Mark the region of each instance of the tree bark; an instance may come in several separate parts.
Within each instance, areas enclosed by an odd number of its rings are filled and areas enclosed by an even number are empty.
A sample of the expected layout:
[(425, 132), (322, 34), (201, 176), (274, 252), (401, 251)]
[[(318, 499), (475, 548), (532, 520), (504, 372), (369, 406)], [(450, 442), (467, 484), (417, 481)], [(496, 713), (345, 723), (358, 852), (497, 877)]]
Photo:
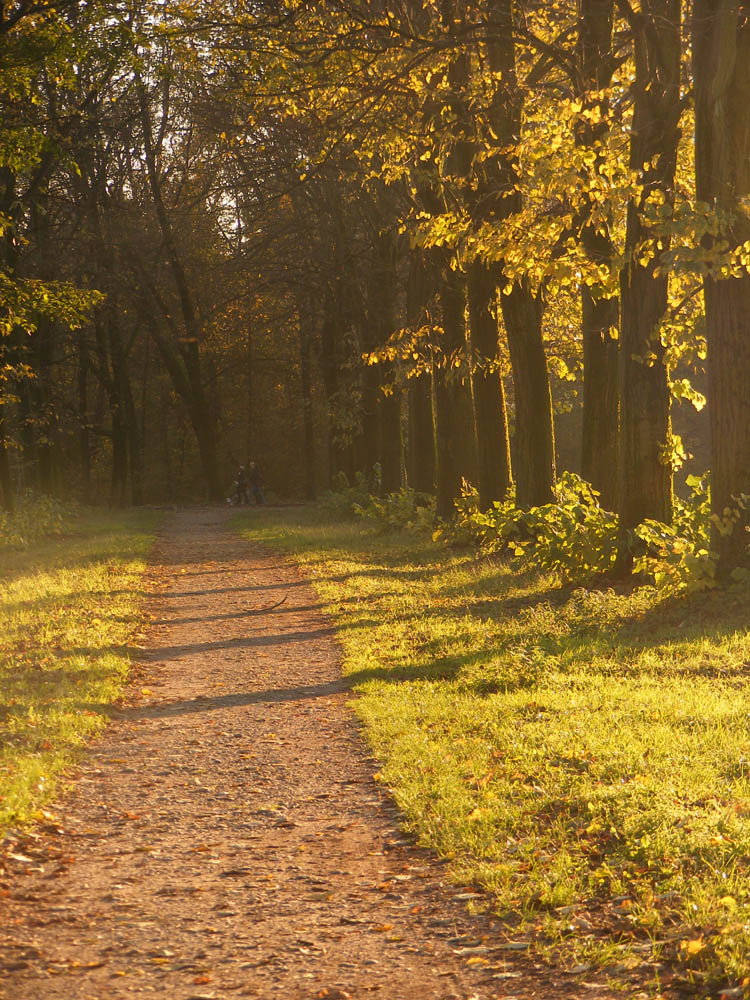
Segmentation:
[[(750, 218), (743, 204), (750, 194), (750, 24), (744, 7), (728, 0), (695, 0), (693, 26), (693, 59), (696, 106), (696, 182), (698, 198), (715, 208), (721, 225), (717, 237), (705, 241), (709, 250), (715, 241), (725, 241), (730, 252), (750, 239)], [(734, 498), (750, 492), (750, 272), (731, 277), (709, 274), (704, 281), (708, 354), (708, 406), (712, 440), (711, 491), (712, 512), (723, 520), (726, 509), (737, 510)], [(750, 568), (749, 535), (750, 511), (740, 510), (740, 516), (721, 530), (715, 521), (711, 547), (719, 554), (719, 569), (722, 576), (739, 567)]]
[(472, 483), (476, 481), (476, 451), (467, 359), (465, 321), (465, 283), (462, 275), (446, 266), (440, 280), (439, 293), (443, 324), (442, 361), (434, 370), (434, 388), (436, 455), (436, 513), (439, 518), (448, 519), (454, 515), (454, 502), (460, 495), (463, 478)]
[(602, 298), (592, 295), (588, 288), (582, 291), (582, 330), (583, 352), (582, 475), (599, 493), (602, 506), (611, 511), (617, 508), (617, 457), (619, 446), (618, 340), (611, 336), (611, 330), (618, 331), (620, 306), (619, 298)]
[(77, 406), (79, 457), (81, 466), (82, 492), (83, 499), (89, 498), (91, 489), (91, 463), (90, 422), (88, 410), (88, 382), (89, 366), (88, 347), (85, 337), (85, 333), (82, 329), (77, 335), (78, 357), (77, 384)]
[[(408, 412), (407, 485), (421, 493), (432, 493), (435, 488), (435, 439), (433, 413), (432, 372), (425, 372), (410, 378), (408, 385)], [(411, 254), (407, 285), (406, 308), (409, 327), (415, 331), (431, 321), (430, 312), (434, 297), (432, 275), (423, 252), (414, 250)]]
[(7, 513), (12, 514), (15, 509), (15, 500), (12, 483), (5, 425), (4, 405), (0, 401), (0, 502)]
[(477, 453), (477, 480), (480, 508), (485, 511), (495, 502), (506, 499), (511, 486), (511, 469), (509, 436), (504, 388), (498, 366), (498, 353), (499, 337), (497, 314), (499, 307), (497, 300), (497, 279), (493, 268), (477, 259), (468, 268), (468, 303), (472, 357), (472, 385)]
[(304, 478), (306, 500), (313, 501), (316, 495), (315, 439), (313, 413), (312, 380), (312, 347), (314, 336), (313, 328), (314, 318), (310, 301), (305, 301), (298, 304), (298, 323), (300, 346), (300, 363), (304, 452)]
[[(534, 292), (523, 279), (514, 279), (508, 292), (500, 294), (500, 303), (508, 341), (514, 385), (516, 431), (513, 455), (516, 485), (516, 501), (522, 508), (552, 501), (555, 475), (554, 431), (550, 384), (542, 333), (543, 299), (541, 292)], [(523, 97), (517, 78), (514, 33), (514, 0), (497, 0), (489, 5), (492, 18), (492, 32), (486, 43), (488, 65), (498, 79), (489, 111), (489, 118), (497, 143), (495, 197), (483, 201), (484, 218), (505, 220), (519, 209), (519, 198), (516, 188), (517, 170), (513, 155), (513, 147), (520, 132)]]
[(681, 0), (648, 0), (633, 25), (635, 58), (634, 104), (629, 165), (639, 174), (644, 188), (639, 204), (633, 201), (628, 205), (626, 231), (626, 262), (621, 275), (621, 337), (619, 374), (620, 396), (620, 445), (618, 474), (619, 568), (626, 571), (631, 561), (628, 549), (632, 530), (647, 517), (669, 523), (672, 515), (672, 471), (669, 457), (665, 453), (671, 439), (669, 382), (659, 329), (668, 305), (668, 277), (659, 269), (661, 250), (668, 248), (668, 237), (650, 231), (643, 215), (643, 203), (648, 196), (659, 193), (667, 204), (673, 204), (680, 112)]
[(340, 405), (340, 388), (339, 373), (341, 334), (340, 325), (340, 317), (334, 295), (329, 292), (324, 305), (320, 337), (320, 364), (328, 411), (328, 437), (329, 473), (331, 480), (338, 473), (343, 472), (351, 483), (354, 475), (354, 469), (351, 450), (341, 436), (337, 419), (337, 412)]
[(552, 488), (555, 480), (555, 455), (551, 392), (541, 329), (543, 306), (541, 292), (534, 293), (525, 283), (516, 281), (508, 293), (501, 294), (501, 303), (508, 341), (514, 386), (516, 419), (514, 461), (517, 506), (524, 508), (550, 503), (555, 499)]
[[(613, 511), (617, 506), (617, 456), (619, 445), (618, 357), (619, 347), (619, 299), (615, 296), (606, 297), (595, 288), (585, 287), (582, 291), (583, 391), (582, 436), (582, 476), (599, 492), (602, 506)], [(593, 149), (605, 138), (609, 127), (609, 101), (603, 96), (610, 84), (616, 61), (612, 58), (613, 0), (581, 0), (578, 42), (578, 64), (581, 96), (584, 107), (600, 110), (600, 121), (581, 126), (576, 137), (578, 144)], [(581, 242), (591, 262), (611, 269), (615, 268), (616, 249), (609, 232), (585, 222), (581, 234)], [(585, 197), (583, 212), (587, 214), (593, 206)]]

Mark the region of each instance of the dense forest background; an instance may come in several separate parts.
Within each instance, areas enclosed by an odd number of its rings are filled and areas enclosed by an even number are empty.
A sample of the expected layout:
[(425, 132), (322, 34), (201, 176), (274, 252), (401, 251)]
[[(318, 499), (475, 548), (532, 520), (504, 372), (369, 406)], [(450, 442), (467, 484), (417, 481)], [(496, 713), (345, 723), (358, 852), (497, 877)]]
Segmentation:
[(312, 498), (338, 477), (362, 474), (383, 494), (407, 487), (436, 494), (438, 516), (449, 517), (465, 480), (476, 487), (481, 508), (513, 495), (520, 508), (547, 503), (560, 469), (578, 471), (619, 516), (620, 538), (646, 518), (670, 523), (675, 479), (711, 465), (715, 544), (727, 565), (746, 560), (744, 494), (750, 492), (750, 274), (750, 22), (743, 6), (723, 0), (549, 0), (333, 0), (328, 2), (15, 0), (0, 7), (0, 500), (9, 511), (25, 489), (119, 504), (227, 497), (238, 464), (255, 459), (279, 498)]

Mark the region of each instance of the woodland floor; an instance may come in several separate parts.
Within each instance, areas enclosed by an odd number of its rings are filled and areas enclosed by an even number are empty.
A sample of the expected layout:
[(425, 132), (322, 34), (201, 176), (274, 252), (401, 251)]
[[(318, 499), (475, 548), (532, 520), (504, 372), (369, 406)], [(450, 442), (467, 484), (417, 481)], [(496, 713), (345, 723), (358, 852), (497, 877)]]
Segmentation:
[(155, 551), (146, 607), (151, 620), (135, 681), (104, 736), (91, 745), (48, 824), (3, 841), (0, 873), (0, 996), (9, 1000), (111, 1000), (149, 993), (172, 1000), (242, 997), (480, 1000), (507, 997), (609, 997), (606, 985), (570, 978), (514, 950), (506, 928), (487, 915), (471, 915), (472, 889), (449, 884), (439, 860), (400, 837), (397, 812), (373, 778), (375, 768), (350, 708), (335, 635), (319, 601), (294, 566), (246, 542), (227, 528), (228, 511), (206, 507), (178, 512), (169, 520)]

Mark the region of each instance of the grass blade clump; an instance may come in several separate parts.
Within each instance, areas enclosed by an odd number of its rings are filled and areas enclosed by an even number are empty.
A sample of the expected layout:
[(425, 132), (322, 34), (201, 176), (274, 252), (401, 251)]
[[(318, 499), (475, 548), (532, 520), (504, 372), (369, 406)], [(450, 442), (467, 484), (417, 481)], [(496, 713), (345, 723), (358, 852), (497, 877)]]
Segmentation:
[(130, 643), (142, 622), (142, 577), (157, 521), (155, 514), (139, 513), (108, 515), (89, 511), (74, 524), (78, 533), (70, 537), (45, 539), (18, 549), (0, 548), (0, 828), (29, 822), (52, 792), (58, 775), (73, 759), (78, 748), (102, 729), (108, 719), (107, 708), (121, 693), (130, 665)]

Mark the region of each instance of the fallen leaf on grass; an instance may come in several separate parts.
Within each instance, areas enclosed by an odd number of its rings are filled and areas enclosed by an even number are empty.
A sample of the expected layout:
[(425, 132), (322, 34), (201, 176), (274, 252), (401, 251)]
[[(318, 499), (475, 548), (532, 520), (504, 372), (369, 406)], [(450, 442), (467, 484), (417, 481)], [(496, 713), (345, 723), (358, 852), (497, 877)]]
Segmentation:
[(705, 946), (703, 941), (700, 937), (699, 939), (687, 940), (680, 941), (680, 950), (684, 952), (687, 956), (694, 956), (700, 953)]

